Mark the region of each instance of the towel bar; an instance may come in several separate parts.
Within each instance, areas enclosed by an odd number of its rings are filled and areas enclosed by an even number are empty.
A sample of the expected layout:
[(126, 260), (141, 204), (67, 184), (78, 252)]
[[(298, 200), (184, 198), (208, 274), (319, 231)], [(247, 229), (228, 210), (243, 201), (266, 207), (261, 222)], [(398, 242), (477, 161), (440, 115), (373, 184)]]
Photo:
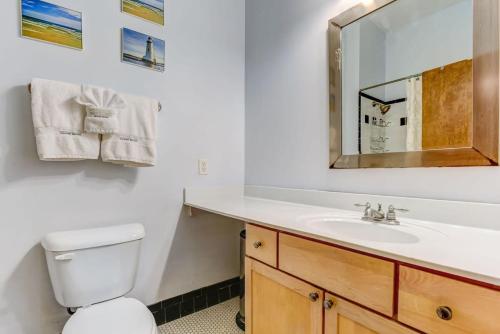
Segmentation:
[[(158, 103), (158, 111), (159, 113), (162, 109), (162, 105), (159, 101)], [(28, 90), (31, 95), (31, 84), (32, 83), (28, 84)]]

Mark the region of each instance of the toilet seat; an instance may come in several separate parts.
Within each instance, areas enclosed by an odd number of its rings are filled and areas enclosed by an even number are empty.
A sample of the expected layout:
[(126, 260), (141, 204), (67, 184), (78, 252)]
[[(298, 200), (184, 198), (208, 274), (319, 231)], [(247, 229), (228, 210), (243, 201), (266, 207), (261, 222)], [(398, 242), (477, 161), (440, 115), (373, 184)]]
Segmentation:
[(153, 316), (147, 307), (136, 299), (122, 297), (80, 309), (68, 320), (61, 334), (157, 334), (157, 327)]

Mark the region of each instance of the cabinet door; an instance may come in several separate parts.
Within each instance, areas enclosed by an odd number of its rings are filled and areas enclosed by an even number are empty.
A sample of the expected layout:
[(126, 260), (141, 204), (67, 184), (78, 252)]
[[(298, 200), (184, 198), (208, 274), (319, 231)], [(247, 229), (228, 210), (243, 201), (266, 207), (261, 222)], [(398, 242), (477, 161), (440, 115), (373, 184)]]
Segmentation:
[(416, 334), (418, 333), (398, 323), (355, 305), (351, 303), (331, 295), (327, 294), (325, 298), (325, 334)]
[(254, 260), (246, 258), (245, 279), (246, 283), (246, 332), (252, 334), (321, 334), (323, 317), (322, 304), (324, 297), (323, 291)]

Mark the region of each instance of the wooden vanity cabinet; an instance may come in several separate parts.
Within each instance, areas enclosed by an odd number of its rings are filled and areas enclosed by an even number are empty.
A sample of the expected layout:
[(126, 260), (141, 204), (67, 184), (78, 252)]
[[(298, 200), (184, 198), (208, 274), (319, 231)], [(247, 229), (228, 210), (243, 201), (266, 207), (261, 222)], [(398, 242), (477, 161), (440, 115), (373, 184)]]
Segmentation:
[(325, 300), (325, 334), (416, 334), (418, 333), (393, 321), (362, 308), (342, 299), (326, 293)]
[(322, 334), (323, 316), (322, 302), (324, 298), (323, 291), (257, 261), (247, 258), (245, 270), (246, 292), (245, 300), (246, 318), (246, 333), (255, 334)]
[(303, 237), (247, 224), (247, 243), (245, 271), (246, 279), (246, 332), (250, 334), (415, 334), (419, 333), (438, 334), (500, 334), (500, 289), (477, 282), (384, 258)]
[(251, 334), (402, 334), (416, 334), (418, 333), (387, 318), (374, 313), (342, 299), (329, 294), (309, 284), (253, 259), (247, 257), (245, 270), (246, 280), (246, 333)]

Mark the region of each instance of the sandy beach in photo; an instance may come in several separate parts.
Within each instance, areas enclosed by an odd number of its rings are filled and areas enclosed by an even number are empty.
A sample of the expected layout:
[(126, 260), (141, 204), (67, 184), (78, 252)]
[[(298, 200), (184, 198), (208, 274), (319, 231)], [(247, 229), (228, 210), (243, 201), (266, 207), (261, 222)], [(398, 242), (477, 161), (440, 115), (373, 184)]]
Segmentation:
[(31, 38), (43, 40), (49, 42), (80, 49), (83, 47), (82, 42), (82, 33), (80, 32), (63, 27), (53, 25), (47, 22), (39, 21), (32, 18), (23, 16), (23, 21), (22, 32), (23, 36)]
[(83, 48), (82, 30), (81, 13), (52, 4), (46, 2), (33, 0), (22, 0), (22, 36), (74, 48), (81, 49)]

